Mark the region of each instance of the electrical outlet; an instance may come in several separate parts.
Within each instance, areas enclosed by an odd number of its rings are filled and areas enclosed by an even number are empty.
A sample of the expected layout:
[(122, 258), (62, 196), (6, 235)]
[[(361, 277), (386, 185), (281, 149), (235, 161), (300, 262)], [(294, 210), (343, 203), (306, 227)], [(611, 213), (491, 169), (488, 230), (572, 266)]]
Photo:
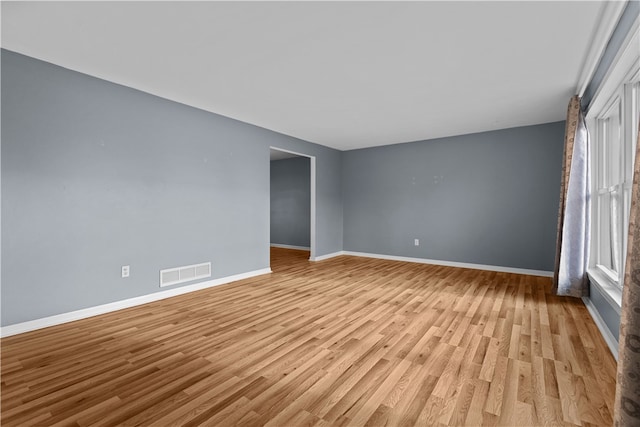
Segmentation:
[(121, 277), (124, 278), (129, 277), (130, 273), (130, 266), (128, 265), (124, 266), (122, 266), (121, 271)]
[(414, 239), (414, 246), (419, 246), (419, 239)]

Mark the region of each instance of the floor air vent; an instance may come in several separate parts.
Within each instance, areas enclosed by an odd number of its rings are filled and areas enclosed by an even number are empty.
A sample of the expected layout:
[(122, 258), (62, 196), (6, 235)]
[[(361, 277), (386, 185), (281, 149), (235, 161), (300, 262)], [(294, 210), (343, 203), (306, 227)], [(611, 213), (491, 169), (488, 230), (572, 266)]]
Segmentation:
[(204, 278), (211, 277), (211, 262), (167, 269), (165, 269), (160, 271), (160, 287), (168, 286), (186, 282)]

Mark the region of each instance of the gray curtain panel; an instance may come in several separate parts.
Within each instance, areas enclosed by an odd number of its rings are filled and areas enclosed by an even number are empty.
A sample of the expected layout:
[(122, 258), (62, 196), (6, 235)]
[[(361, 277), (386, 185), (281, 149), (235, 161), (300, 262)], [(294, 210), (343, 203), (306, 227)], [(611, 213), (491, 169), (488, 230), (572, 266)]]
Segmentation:
[(590, 238), (590, 188), (589, 139), (585, 121), (581, 110), (579, 97), (574, 96), (569, 103), (566, 125), (565, 140), (557, 239), (556, 260), (554, 275), (554, 290), (556, 294), (565, 296), (582, 297), (588, 294), (588, 279), (586, 273), (588, 262)]
[(634, 176), (631, 200), (631, 207), (627, 253), (622, 300), (621, 322), (619, 340), (619, 357), (617, 371), (617, 377), (614, 420), (615, 426), (640, 426), (640, 204), (640, 188), (639, 184), (640, 176), (640, 135), (639, 133), (634, 168)]

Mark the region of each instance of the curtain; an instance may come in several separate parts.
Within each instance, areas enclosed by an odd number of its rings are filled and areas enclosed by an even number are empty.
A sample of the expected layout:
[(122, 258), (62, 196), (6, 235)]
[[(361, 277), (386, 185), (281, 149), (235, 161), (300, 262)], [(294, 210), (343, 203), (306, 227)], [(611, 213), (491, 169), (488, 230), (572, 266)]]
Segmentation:
[(587, 296), (588, 292), (588, 280), (586, 274), (589, 252), (590, 230), (590, 190), (589, 141), (585, 122), (581, 109), (579, 96), (574, 96), (570, 101), (568, 109), (564, 145), (564, 150), (557, 237), (556, 258), (554, 277), (554, 290), (556, 294), (577, 297)]
[(634, 166), (634, 176), (631, 200), (631, 206), (627, 253), (622, 300), (620, 332), (619, 337), (619, 355), (618, 362), (614, 420), (615, 426), (640, 426), (640, 204), (640, 157), (638, 153), (640, 149), (640, 135), (639, 133)]

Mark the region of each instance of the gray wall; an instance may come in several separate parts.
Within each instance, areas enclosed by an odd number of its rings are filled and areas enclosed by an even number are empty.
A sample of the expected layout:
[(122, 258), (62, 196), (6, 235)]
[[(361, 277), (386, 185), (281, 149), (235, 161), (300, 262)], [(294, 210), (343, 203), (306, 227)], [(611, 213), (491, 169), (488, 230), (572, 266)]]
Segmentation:
[[(345, 250), (391, 255), (551, 271), (553, 269), (564, 131), (564, 121), (548, 124), (524, 127), (396, 145), (349, 151), (343, 155), (344, 243)], [(414, 238), (420, 239), (420, 246), (414, 246)]]
[(287, 159), (271, 161), (270, 190), (271, 215), (270, 217), (271, 243), (306, 247), (310, 247), (310, 202), (311, 198), (310, 187), (310, 159), (303, 157), (296, 157)]
[(618, 339), (620, 328), (620, 314), (611, 304), (603, 294), (605, 291), (592, 283), (590, 283), (589, 290), (590, 293), (589, 298), (597, 310), (604, 323), (611, 333), (614, 338), (618, 341)]
[[(161, 291), (158, 282), (159, 269), (212, 261), (213, 279), (269, 267), (269, 145), (317, 156), (317, 256), (342, 250), (341, 157), (338, 151), (292, 138), (72, 71), (2, 49), (2, 151), (1, 155), (2, 217), (2, 326), (8, 325)], [(131, 265), (131, 278), (120, 279), (120, 266)]]

